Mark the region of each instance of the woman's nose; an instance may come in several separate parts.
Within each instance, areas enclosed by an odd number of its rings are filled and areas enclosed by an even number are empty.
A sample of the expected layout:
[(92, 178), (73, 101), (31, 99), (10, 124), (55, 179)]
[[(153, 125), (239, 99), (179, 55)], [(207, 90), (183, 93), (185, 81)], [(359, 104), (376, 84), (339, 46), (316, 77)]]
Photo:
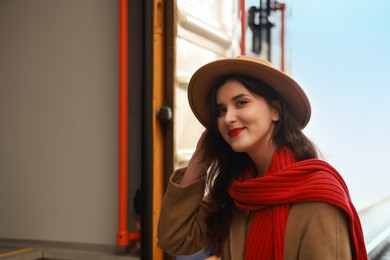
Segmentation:
[(235, 110), (233, 109), (228, 109), (226, 110), (225, 119), (225, 123), (229, 124), (236, 121), (237, 119), (237, 115)]

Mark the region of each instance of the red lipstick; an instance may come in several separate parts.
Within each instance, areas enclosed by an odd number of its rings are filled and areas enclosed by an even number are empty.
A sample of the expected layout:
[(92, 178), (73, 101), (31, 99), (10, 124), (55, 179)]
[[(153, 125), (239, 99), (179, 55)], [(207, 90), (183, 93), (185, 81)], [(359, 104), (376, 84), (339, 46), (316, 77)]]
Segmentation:
[(231, 137), (235, 137), (239, 135), (245, 128), (233, 128), (229, 130), (228, 135)]

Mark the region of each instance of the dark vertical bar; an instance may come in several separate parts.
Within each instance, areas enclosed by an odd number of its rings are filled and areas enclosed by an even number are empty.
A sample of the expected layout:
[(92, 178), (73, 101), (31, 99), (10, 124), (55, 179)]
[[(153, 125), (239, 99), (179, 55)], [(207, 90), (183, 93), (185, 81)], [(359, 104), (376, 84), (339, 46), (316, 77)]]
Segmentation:
[(152, 211), (153, 203), (152, 199), (153, 189), (153, 132), (152, 117), (153, 113), (152, 109), (153, 105), (152, 101), (153, 95), (153, 23), (153, 0), (143, 0), (144, 8), (143, 12), (144, 16), (144, 34), (143, 55), (144, 59), (143, 90), (143, 121), (142, 123), (143, 129), (142, 148), (143, 146), (142, 157), (141, 190), (142, 207), (141, 218), (141, 259), (152, 260), (152, 241), (153, 227), (152, 223), (153, 219)]
[(266, 39), (268, 47), (268, 60), (271, 61), (271, 29), (272, 25), (269, 19), (271, 12), (271, 0), (267, 0), (266, 5)]

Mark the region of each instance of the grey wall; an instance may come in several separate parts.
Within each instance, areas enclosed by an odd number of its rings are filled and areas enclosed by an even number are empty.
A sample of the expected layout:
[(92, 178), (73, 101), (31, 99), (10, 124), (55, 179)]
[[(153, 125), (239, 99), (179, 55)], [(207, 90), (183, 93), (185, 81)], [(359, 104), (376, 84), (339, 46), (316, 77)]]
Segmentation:
[(28, 239), (84, 243), (114, 244), (117, 225), (117, 163), (118, 53), (118, 0), (0, 0), (0, 238)]

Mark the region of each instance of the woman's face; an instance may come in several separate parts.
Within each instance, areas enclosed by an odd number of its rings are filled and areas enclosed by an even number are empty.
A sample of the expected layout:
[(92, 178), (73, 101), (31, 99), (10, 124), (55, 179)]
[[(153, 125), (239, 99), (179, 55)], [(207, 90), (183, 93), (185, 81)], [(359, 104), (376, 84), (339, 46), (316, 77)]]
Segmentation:
[(274, 131), (274, 122), (279, 120), (279, 111), (268, 104), (264, 98), (253, 94), (238, 81), (233, 79), (223, 84), (217, 91), (216, 99), (218, 115), (217, 124), (218, 122), (218, 129), (223, 138), (231, 147), (235, 152), (245, 152), (250, 155), (255, 154), (267, 147)]

